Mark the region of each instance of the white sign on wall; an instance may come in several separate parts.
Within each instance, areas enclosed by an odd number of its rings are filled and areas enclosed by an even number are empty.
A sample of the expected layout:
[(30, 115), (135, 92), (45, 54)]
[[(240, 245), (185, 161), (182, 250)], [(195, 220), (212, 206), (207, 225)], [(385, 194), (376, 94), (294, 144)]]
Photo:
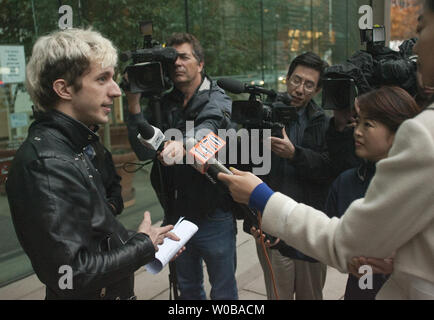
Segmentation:
[(28, 114), (26, 113), (13, 113), (11, 114), (10, 115), (10, 123), (12, 128), (17, 128), (24, 127), (28, 126)]
[(16, 46), (0, 45), (0, 80), (4, 83), (20, 83), (25, 81), (25, 63), (24, 46)]

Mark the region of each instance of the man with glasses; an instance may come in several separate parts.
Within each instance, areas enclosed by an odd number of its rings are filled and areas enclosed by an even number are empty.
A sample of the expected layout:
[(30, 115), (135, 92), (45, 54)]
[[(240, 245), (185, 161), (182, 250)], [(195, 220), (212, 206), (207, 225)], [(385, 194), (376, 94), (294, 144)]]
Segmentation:
[[(283, 138), (271, 137), (272, 163), (270, 172), (266, 177), (262, 177), (271, 188), (318, 209), (322, 209), (325, 202), (330, 181), (330, 162), (326, 148), (325, 134), (329, 121), (322, 109), (312, 99), (321, 91), (321, 81), (326, 64), (316, 54), (309, 52), (298, 56), (292, 61), (286, 78), (287, 92), (292, 100), (292, 106), (297, 107), (297, 118), (292, 120), (282, 131)], [(325, 282), (326, 266), (305, 255), (277, 239), (274, 243), (266, 242), (275, 278), (278, 299), (295, 299), (302, 300), (322, 299), (322, 290)], [(257, 249), (259, 259), (263, 268), (268, 299), (276, 299), (268, 265), (266, 264), (262, 248), (258, 244)], [(257, 236), (256, 230), (245, 225), (244, 229)]]

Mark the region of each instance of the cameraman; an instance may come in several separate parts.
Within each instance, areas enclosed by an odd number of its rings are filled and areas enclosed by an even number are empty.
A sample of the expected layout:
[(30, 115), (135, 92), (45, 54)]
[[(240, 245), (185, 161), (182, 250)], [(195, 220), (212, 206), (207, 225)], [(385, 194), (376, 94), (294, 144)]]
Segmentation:
[[(224, 197), (217, 188), (208, 181), (205, 177), (189, 165), (173, 165), (173, 159), (186, 154), (182, 141), (166, 141), (163, 151), (158, 154), (158, 161), (154, 162), (151, 175), (151, 183), (159, 196), (165, 211), (165, 224), (174, 223), (182, 216), (198, 225), (199, 229), (186, 246), (186, 252), (179, 257), (176, 263), (176, 272), (180, 293), (180, 299), (207, 299), (203, 286), (203, 273), (202, 260), (206, 263), (211, 285), (210, 299), (238, 300), (235, 275), (236, 259), (236, 225), (230, 207), (231, 200), (229, 196)], [(204, 74), (204, 53), (199, 41), (191, 34), (177, 33), (168, 38), (167, 45), (174, 48), (179, 55), (170, 71), (170, 77), (174, 84), (173, 90), (163, 95), (161, 105), (162, 130), (179, 129), (186, 138), (186, 121), (194, 121), (194, 132), (205, 129), (217, 133), (217, 129), (226, 129), (230, 127), (231, 99), (213, 81)], [(137, 138), (137, 127), (143, 120), (140, 104), (140, 95), (127, 93), (129, 112), (129, 134), (130, 142), (139, 159), (144, 160), (154, 158), (156, 152), (145, 149)], [(148, 121), (153, 122), (152, 118)]]
[[(292, 100), (291, 105), (297, 108), (297, 117), (282, 129), (282, 138), (271, 137), (271, 147), (272, 153), (271, 171), (264, 179), (272, 188), (321, 210), (325, 202), (330, 180), (328, 176), (330, 169), (330, 163), (326, 148), (325, 134), (329, 121), (324, 112), (313, 100), (314, 96), (320, 92), (322, 75), (326, 64), (316, 54), (309, 52), (295, 58), (290, 65), (286, 80), (288, 93)], [(273, 251), (268, 250), (276, 281), (277, 292), (280, 299), (297, 299), (322, 299), (322, 290), (325, 282), (326, 266), (287, 245), (278, 239), (273, 243), (267, 243)], [(257, 246), (258, 256), (264, 272), (268, 299), (276, 299), (271, 286), (271, 281), (261, 247)], [(251, 228), (251, 232), (255, 235), (256, 230)], [(249, 230), (249, 226), (244, 226), (245, 230)]]

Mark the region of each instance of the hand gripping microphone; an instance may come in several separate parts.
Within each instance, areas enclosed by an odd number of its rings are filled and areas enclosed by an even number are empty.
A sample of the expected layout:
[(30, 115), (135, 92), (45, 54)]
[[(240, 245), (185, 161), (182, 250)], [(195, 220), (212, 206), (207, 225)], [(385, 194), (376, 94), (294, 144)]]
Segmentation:
[[(223, 140), (212, 132), (211, 132), (199, 142), (192, 138), (187, 140), (186, 145), (189, 150), (189, 155), (194, 157), (194, 162), (193, 166), (200, 172), (206, 176), (211, 183), (216, 184), (228, 193), (229, 193), (227, 186), (219, 181), (217, 177), (218, 173), (222, 173), (230, 175), (234, 174), (214, 157), (220, 149), (226, 144)], [(258, 218), (256, 212), (249, 208), (248, 206), (234, 202), (237, 210), (241, 210), (244, 217), (250, 221), (251, 225), (258, 227)]]
[[(202, 174), (209, 173), (213, 179), (217, 180), (217, 175), (219, 171), (227, 174), (232, 174), (232, 172), (219, 162), (215, 158), (216, 153), (227, 143), (212, 132), (211, 132), (199, 142), (192, 138), (187, 139), (185, 146), (193, 160), (190, 164)], [(156, 151), (162, 151), (164, 148), (164, 141), (166, 141), (165, 135), (161, 131), (161, 130), (151, 125), (146, 121), (138, 125), (138, 129), (139, 133), (137, 137), (141, 143), (149, 149)]]
[(164, 147), (164, 141), (166, 140), (164, 135), (161, 130), (151, 125), (146, 121), (139, 124), (138, 129), (139, 134), (137, 136), (140, 142), (144, 145), (149, 149), (156, 151), (162, 151)]
[(190, 157), (193, 161), (192, 165), (200, 172), (203, 174), (207, 173), (211, 175), (212, 178), (216, 179), (217, 173), (220, 172), (228, 174), (232, 174), (232, 172), (219, 162), (215, 157), (219, 150), (225, 146), (226, 142), (212, 132), (211, 132), (202, 139), (202, 140), (198, 142), (193, 138), (188, 138), (186, 142), (186, 148)]
[[(214, 184), (218, 182), (217, 175), (220, 172), (232, 175), (232, 172), (219, 162), (215, 158), (216, 153), (225, 145), (224, 141), (212, 132), (199, 142), (198, 142), (193, 138), (186, 139), (186, 150), (189, 150), (189, 153), (193, 160), (190, 164), (197, 170), (204, 175)], [(156, 151), (162, 151), (164, 148), (164, 142), (166, 139), (161, 130), (151, 125), (146, 121), (138, 125), (138, 129), (139, 133), (137, 137), (141, 143), (149, 149)]]
[[(198, 143), (193, 137), (186, 140), (186, 145), (189, 155), (193, 157), (193, 161), (192, 166), (201, 173), (205, 175), (210, 182), (214, 184), (218, 184), (227, 190), (226, 185), (220, 182), (217, 178), (219, 172), (226, 174), (233, 175), (233, 173), (215, 158), (216, 153), (226, 144), (224, 141), (212, 132), (211, 132)], [(165, 137), (161, 130), (151, 125), (145, 121), (138, 126), (139, 133), (137, 137), (146, 147), (155, 151), (163, 151), (164, 145)], [(257, 225), (257, 216), (255, 212), (245, 205), (237, 204), (244, 214), (244, 216), (250, 220), (253, 225)]]

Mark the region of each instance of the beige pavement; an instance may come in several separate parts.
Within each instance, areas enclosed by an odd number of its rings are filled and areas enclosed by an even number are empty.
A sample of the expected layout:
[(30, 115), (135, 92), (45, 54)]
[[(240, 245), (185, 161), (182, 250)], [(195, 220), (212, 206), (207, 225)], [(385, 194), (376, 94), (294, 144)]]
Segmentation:
[[(237, 270), (236, 274), (240, 300), (266, 300), (266, 295), (264, 281), (262, 271), (257, 257), (254, 239), (250, 236), (242, 231), (242, 221), (238, 221), (237, 250)], [(145, 300), (169, 300), (168, 266), (166, 267), (157, 275), (153, 275), (140, 268), (136, 273), (135, 291), (138, 299)], [(44, 299), (45, 295), (45, 288), (35, 275), (31, 276), (11, 284), (0, 289), (0, 300), (35, 300)], [(340, 273), (336, 269), (328, 267), (326, 283), (323, 291), (325, 300), (335, 300), (342, 299), (344, 293), (347, 275)], [(208, 295), (209, 295), (210, 286), (208, 280), (204, 285)], [(204, 268), (205, 277), (207, 281), (206, 268)]]

